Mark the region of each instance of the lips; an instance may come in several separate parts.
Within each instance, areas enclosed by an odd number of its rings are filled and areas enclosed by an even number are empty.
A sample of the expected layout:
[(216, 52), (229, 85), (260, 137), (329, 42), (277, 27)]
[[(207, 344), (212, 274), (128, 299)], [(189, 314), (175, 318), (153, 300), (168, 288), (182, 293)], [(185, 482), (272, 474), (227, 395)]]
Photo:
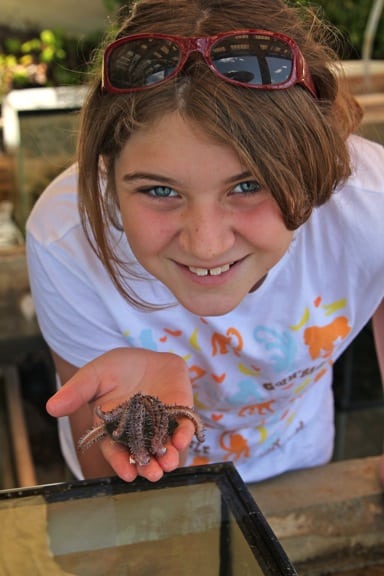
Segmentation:
[(218, 276), (225, 272), (226, 272), (230, 269), (231, 265), (232, 264), (226, 264), (224, 265), (219, 267), (209, 268), (203, 268), (190, 266), (188, 267), (191, 272), (201, 277), (210, 275), (211, 276)]

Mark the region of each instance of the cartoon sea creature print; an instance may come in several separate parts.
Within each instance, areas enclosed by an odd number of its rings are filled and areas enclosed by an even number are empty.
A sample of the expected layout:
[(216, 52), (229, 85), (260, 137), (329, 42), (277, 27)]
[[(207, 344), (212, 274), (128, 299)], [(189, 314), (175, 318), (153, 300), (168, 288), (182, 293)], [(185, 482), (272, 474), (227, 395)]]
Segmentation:
[(287, 331), (279, 332), (276, 330), (263, 326), (259, 326), (254, 329), (253, 336), (258, 343), (262, 344), (265, 350), (269, 355), (269, 361), (276, 372), (289, 371), (293, 368), (297, 349), (297, 344), (291, 333)]

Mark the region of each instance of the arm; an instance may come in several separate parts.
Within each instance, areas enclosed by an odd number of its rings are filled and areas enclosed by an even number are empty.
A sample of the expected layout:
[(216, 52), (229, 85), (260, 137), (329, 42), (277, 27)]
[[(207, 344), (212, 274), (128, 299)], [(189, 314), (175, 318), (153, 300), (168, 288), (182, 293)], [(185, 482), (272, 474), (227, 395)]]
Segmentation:
[[(108, 410), (139, 391), (157, 396), (165, 403), (193, 406), (192, 390), (185, 362), (176, 355), (149, 351), (140, 349), (120, 348), (106, 353), (79, 369), (66, 362), (55, 354), (53, 356), (58, 374), (64, 385), (47, 403), (47, 410), (53, 417), (70, 416), (71, 428), (75, 445), (86, 430), (96, 423), (93, 409), (99, 404), (104, 410)], [(165, 471), (171, 471), (181, 464), (182, 454), (188, 447), (194, 433), (193, 423), (186, 419), (182, 419), (168, 446), (165, 455), (152, 460), (147, 466), (141, 466), (130, 463), (127, 449), (108, 438), (100, 442), (84, 453), (77, 453), (85, 477), (90, 477), (110, 475), (113, 471), (126, 481), (133, 481), (138, 474), (152, 481), (159, 480)]]
[(382, 300), (374, 315), (372, 320), (376, 350), (379, 365), (382, 381), (384, 387), (384, 300)]
[[(379, 366), (383, 385), (384, 387), (384, 300), (382, 300), (373, 317), (372, 320), (374, 335), (376, 351)], [(381, 459), (380, 468), (380, 474), (382, 483), (384, 484), (384, 455)]]

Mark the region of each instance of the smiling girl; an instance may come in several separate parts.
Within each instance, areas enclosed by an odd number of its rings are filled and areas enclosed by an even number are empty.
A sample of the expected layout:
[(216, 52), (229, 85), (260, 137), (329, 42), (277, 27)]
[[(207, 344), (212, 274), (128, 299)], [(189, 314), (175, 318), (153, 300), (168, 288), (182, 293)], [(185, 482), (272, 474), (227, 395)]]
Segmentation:
[[(313, 14), (276, 0), (139, 0), (105, 49), (82, 113), (77, 163), (57, 178), (39, 199), (29, 219), (27, 244), (31, 286), (41, 330), (52, 352), (61, 388), (48, 402), (48, 412), (60, 418), (61, 442), (68, 464), (78, 478), (116, 473), (129, 482), (139, 474), (153, 481), (180, 465), (233, 460), (247, 483), (289, 470), (326, 463), (332, 457), (334, 429), (332, 365), (374, 314), (379, 358), (384, 354), (383, 324), (384, 266), (384, 152), (381, 146), (352, 135), (361, 118), (360, 110), (335, 73), (335, 57), (326, 45), (326, 33)], [(95, 405), (107, 411), (138, 392), (154, 395), (167, 404), (193, 405), (206, 425), (205, 443), (192, 443), (193, 423), (182, 418), (165, 451), (145, 465), (133, 463), (127, 448), (107, 437), (82, 454), (75, 449), (82, 434), (96, 422)]]

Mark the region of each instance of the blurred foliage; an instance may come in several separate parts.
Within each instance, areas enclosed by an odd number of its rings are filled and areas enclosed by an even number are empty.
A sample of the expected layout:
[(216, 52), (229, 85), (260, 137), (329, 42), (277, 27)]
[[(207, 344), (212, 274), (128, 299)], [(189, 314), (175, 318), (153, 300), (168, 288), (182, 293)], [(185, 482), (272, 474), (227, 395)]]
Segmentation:
[(31, 87), (79, 84), (83, 82), (88, 67), (91, 54), (95, 47), (99, 43), (101, 34), (97, 32), (83, 39), (73, 38), (58, 30), (26, 31), (17, 31), (1, 26), (0, 31), (0, 97), (13, 89)]
[[(364, 41), (364, 35), (374, 0), (312, 0), (311, 5), (320, 6), (323, 16), (340, 30), (343, 40), (344, 40), (339, 50), (339, 55), (345, 59), (357, 59), (361, 58)], [(372, 58), (377, 59), (384, 59), (384, 10), (381, 15), (375, 35), (372, 53)]]
[[(295, 5), (310, 6), (318, 10), (318, 13), (321, 18), (337, 28), (339, 32), (337, 42), (333, 47), (342, 59), (361, 59), (365, 32), (372, 8), (375, 0), (286, 0), (291, 4)], [(380, 18), (375, 35), (371, 57), (375, 59), (384, 59), (384, 10)]]
[(125, 11), (129, 11), (130, 10), (132, 6), (137, 0), (102, 0), (104, 5), (107, 10), (108, 11), (112, 13), (116, 13), (118, 10), (125, 9)]

